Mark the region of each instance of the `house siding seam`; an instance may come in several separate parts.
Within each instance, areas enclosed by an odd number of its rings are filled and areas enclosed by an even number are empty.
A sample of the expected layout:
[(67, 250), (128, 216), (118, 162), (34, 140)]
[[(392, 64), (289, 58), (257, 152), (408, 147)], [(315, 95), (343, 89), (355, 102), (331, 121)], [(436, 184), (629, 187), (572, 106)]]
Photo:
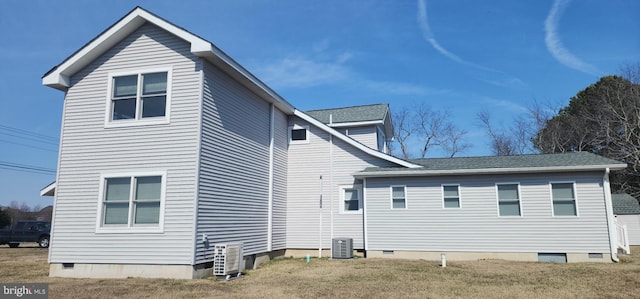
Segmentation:
[[(211, 261), (213, 257), (213, 245), (218, 243), (235, 242), (243, 242), (245, 255), (267, 252), (268, 245), (269, 146), (270, 108), (268, 103), (247, 89), (214, 65), (205, 62), (204, 73), (204, 85), (200, 167), (200, 177), (198, 187), (198, 210), (196, 263)], [(202, 242), (202, 234), (208, 234), (208, 243)]]
[[(333, 138), (332, 146), (328, 133), (297, 117), (290, 117), (288, 125), (309, 126), (309, 144), (290, 144), (288, 158), (288, 179), (286, 232), (287, 248), (294, 249), (311, 249), (320, 247), (320, 234), (322, 230), (322, 248), (329, 248), (331, 244), (331, 221), (333, 217), (333, 237), (348, 237), (354, 239), (354, 248), (363, 248), (363, 214), (346, 214), (340, 213), (340, 186), (348, 185), (361, 184), (361, 180), (354, 180), (353, 173), (359, 170), (376, 166), (382, 167), (395, 166), (392, 162), (386, 161), (372, 156), (337, 138)], [(321, 212), (320, 208), (320, 198), (321, 188), (323, 203)], [(320, 230), (320, 216), (322, 212), (322, 227)], [(331, 161), (330, 154), (331, 145), (333, 148)]]
[[(445, 177), (367, 178), (366, 205), (368, 250), (446, 251), (477, 252), (592, 252), (609, 253), (609, 243), (601, 173), (592, 172), (566, 174), (553, 173), (547, 174), (497, 175)], [(572, 179), (576, 182), (579, 216), (552, 217), (549, 182)], [(524, 217), (499, 217), (496, 204), (495, 183), (520, 182), (520, 202)], [(442, 193), (440, 189), (442, 184), (459, 184), (461, 191), (461, 209), (442, 209)], [(390, 210), (389, 205), (389, 185), (406, 184), (409, 209), (404, 210)]]
[[(190, 53), (188, 43), (153, 25), (145, 24), (70, 78), (71, 84), (65, 96), (65, 108), (61, 138), (55, 209), (56, 218), (52, 233), (54, 245), (50, 249), (50, 263), (102, 263), (125, 264), (131, 263), (154, 264), (191, 264), (193, 225), (192, 219), (195, 196), (195, 168), (198, 127), (193, 111), (198, 111), (198, 79), (199, 59)], [(167, 170), (164, 218), (164, 231), (160, 233), (96, 233), (97, 210), (102, 195), (98, 194), (101, 173), (134, 172)], [(171, 120), (170, 124), (105, 128), (105, 108), (109, 73), (125, 70), (146, 69), (159, 67), (172, 67)]]

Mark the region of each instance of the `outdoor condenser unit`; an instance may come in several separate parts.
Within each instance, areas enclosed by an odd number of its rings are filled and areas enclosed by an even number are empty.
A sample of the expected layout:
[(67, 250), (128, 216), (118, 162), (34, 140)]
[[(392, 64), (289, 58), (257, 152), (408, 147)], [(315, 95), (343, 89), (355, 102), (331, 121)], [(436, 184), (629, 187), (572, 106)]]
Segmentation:
[(243, 247), (242, 243), (225, 243), (223, 244), (218, 244), (214, 245), (214, 250), (213, 271), (215, 276), (224, 276), (228, 281), (232, 275), (240, 276), (243, 269), (244, 271)]
[(332, 259), (348, 259), (353, 258), (353, 238), (334, 238), (332, 241)]

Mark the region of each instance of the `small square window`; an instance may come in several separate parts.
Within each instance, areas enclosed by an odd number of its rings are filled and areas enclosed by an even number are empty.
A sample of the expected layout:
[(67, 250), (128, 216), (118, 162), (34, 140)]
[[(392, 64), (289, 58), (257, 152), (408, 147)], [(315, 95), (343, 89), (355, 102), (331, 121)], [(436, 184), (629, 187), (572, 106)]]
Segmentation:
[(162, 176), (130, 176), (126, 177), (115, 177), (105, 178), (104, 183), (103, 207), (102, 226), (122, 226), (126, 227), (138, 225), (147, 225), (158, 226), (160, 221), (162, 185)]
[(308, 143), (309, 141), (309, 136), (308, 127), (304, 127), (296, 125), (289, 127), (289, 143), (295, 144), (298, 143)]

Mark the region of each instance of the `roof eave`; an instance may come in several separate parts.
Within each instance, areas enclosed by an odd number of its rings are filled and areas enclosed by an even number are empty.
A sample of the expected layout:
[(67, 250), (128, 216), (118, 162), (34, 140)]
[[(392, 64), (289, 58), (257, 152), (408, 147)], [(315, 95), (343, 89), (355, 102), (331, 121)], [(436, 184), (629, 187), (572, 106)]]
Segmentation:
[(627, 164), (611, 164), (609, 165), (594, 165), (572, 166), (529, 167), (509, 168), (494, 168), (472, 169), (433, 170), (402, 170), (380, 171), (363, 171), (353, 174), (357, 178), (391, 177), (429, 176), (448, 175), (466, 175), (489, 174), (520, 173), (534, 173), (553, 172), (576, 171), (601, 171), (606, 169), (617, 170), (626, 168)]
[(206, 40), (195, 35), (141, 8), (137, 7), (82, 48), (43, 76), (42, 81), (43, 85), (64, 91), (70, 86), (70, 77), (97, 58), (145, 23), (149, 22), (190, 43), (190, 51), (195, 55), (206, 59), (226, 72), (254, 92), (286, 113), (293, 114), (294, 107), (251, 73), (219, 49)]
[(40, 194), (40, 196), (54, 196), (55, 194), (56, 186), (56, 182), (54, 182), (41, 189)]

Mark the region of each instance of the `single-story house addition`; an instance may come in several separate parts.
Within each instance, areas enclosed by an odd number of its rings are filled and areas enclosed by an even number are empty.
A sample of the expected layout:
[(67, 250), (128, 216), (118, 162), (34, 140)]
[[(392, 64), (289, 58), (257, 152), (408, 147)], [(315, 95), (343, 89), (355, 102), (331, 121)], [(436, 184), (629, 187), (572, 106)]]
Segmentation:
[(65, 92), (57, 181), (41, 191), (55, 196), (51, 246), (49, 251), (50, 275), (66, 277), (144, 277), (195, 278), (211, 274), (214, 244), (242, 242), (244, 261), (256, 265), (275, 256), (329, 255), (333, 238), (352, 238), (354, 248), (369, 257), (440, 259), (444, 252), (449, 260), (488, 258), (534, 261), (560, 257), (569, 262), (616, 260), (617, 244), (608, 174), (627, 165), (588, 153), (503, 157), (403, 160), (387, 154), (393, 130), (388, 104), (301, 112), (210, 42), (141, 8), (137, 7), (43, 76), (43, 84)]
[(640, 205), (637, 199), (630, 195), (625, 193), (619, 194), (612, 194), (613, 212), (619, 225), (626, 225), (629, 245), (640, 245)]

